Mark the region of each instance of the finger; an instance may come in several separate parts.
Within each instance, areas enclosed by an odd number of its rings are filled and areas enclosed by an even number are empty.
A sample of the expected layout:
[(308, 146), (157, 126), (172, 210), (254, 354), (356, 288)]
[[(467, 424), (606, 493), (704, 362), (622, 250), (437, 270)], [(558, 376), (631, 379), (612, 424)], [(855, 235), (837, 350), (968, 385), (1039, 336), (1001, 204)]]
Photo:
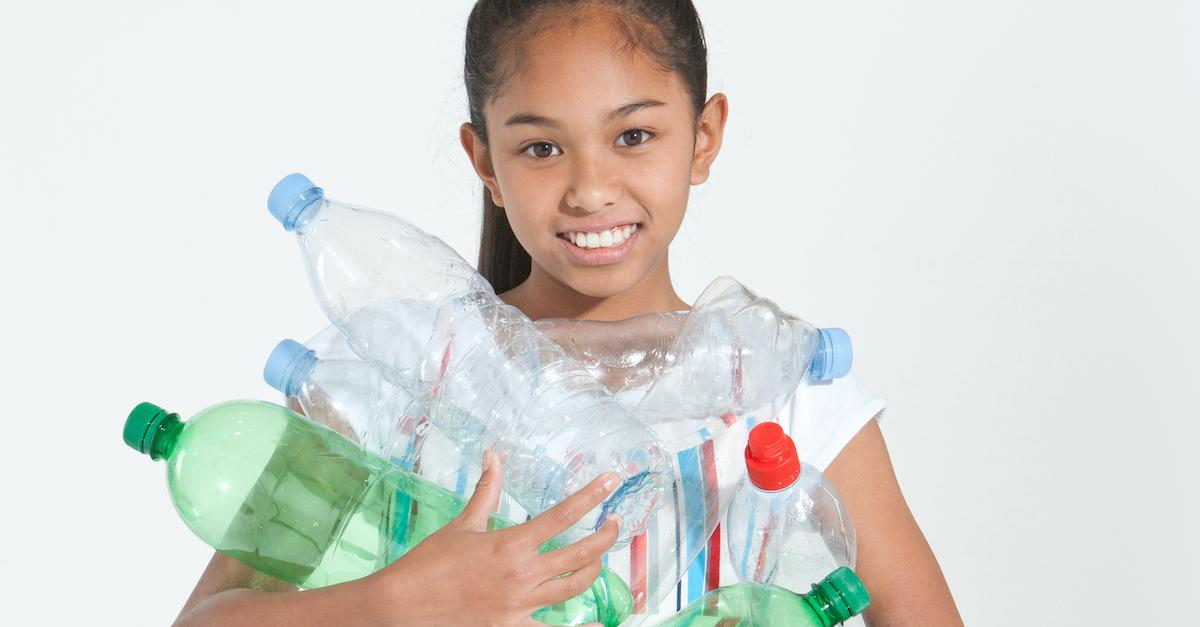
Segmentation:
[(489, 449), (484, 452), (482, 463), (483, 471), (471, 497), (464, 509), (454, 521), (458, 525), (471, 530), (486, 531), (489, 516), (498, 509), (502, 485), (502, 464), (494, 452)]
[(602, 571), (602, 560), (596, 559), (571, 574), (547, 580), (534, 589), (530, 594), (529, 599), (541, 607), (562, 602), (580, 595), (594, 583)]
[(518, 528), (525, 532), (532, 534), (530, 538), (539, 545), (575, 524), (587, 513), (604, 501), (619, 483), (619, 478), (615, 473), (606, 472), (593, 480), (583, 488)]
[(592, 561), (600, 559), (604, 552), (614, 544), (619, 534), (620, 517), (615, 516), (608, 519), (599, 530), (572, 544), (538, 556), (538, 568), (547, 578), (574, 571), (583, 567)]

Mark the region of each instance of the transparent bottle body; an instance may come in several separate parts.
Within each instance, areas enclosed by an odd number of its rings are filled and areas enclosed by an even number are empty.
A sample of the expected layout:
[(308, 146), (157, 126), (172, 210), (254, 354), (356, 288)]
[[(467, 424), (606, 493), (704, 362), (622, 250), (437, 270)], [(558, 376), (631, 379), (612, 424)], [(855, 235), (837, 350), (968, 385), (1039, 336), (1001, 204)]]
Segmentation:
[(725, 527), (726, 543), (739, 581), (772, 584), (796, 591), (805, 590), (840, 566), (854, 569), (856, 558), (856, 540), (853, 525), (835, 488), (815, 467), (802, 463), (799, 477), (790, 487), (776, 491), (765, 491), (756, 487), (744, 475), (740, 481), (729, 506)]
[[(424, 418), (417, 403), (405, 392), (384, 379), (367, 363), (352, 359), (318, 359), (294, 397), (305, 417), (335, 430), (369, 451), (387, 459), (400, 468), (412, 472), (460, 497), (468, 497), (481, 475), (479, 464), (473, 464), (456, 444)], [(501, 493), (498, 514), (514, 520), (526, 520), (526, 514), (507, 493)]]
[(475, 270), (441, 241), (397, 217), (322, 199), (309, 208), (296, 231), (314, 289), (329, 318), (342, 330), (354, 352), (418, 401), (423, 414), (474, 461), (488, 448), (494, 449), (506, 465), (505, 490), (532, 514), (543, 512), (605, 471), (615, 471), (624, 482), (603, 505), (587, 515), (566, 538), (579, 537), (597, 527), (608, 514), (620, 514), (623, 519), (621, 545), (643, 529), (649, 512), (658, 504), (669, 481), (669, 459), (656, 434), (615, 401), (612, 395), (520, 312), (502, 302)]
[[(169, 490), (176, 509), (191, 529), (210, 546), (268, 575), (305, 588), (322, 587), (363, 577), (396, 560), (463, 510), (466, 501), (363, 450), (345, 438), (282, 407), (260, 401), (234, 401), (210, 407), (183, 424), (167, 456)], [(534, 618), (553, 624), (581, 624), (592, 620), (615, 626), (630, 612), (631, 602), (626, 585), (607, 569), (585, 594), (538, 612)], [(488, 527), (501, 528), (513, 524), (493, 515)]]
[(817, 328), (779, 309), (772, 301), (758, 296), (730, 277), (719, 277), (705, 289), (690, 312), (648, 314), (616, 322), (556, 320), (538, 321), (543, 330), (621, 398), (634, 401), (637, 414), (667, 442), (680, 441), (711, 423), (713, 417), (767, 407), (773, 416), (800, 386), (812, 382), (808, 374), (820, 339)]

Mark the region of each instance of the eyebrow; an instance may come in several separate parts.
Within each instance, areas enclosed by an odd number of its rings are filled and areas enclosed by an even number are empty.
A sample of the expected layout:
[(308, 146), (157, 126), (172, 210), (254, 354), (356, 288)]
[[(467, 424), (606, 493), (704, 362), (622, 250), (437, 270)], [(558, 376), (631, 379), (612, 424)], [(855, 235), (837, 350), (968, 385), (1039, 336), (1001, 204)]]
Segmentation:
[[(519, 125), (523, 124), (561, 129), (561, 125), (558, 121), (539, 115), (527, 113), (510, 116), (505, 122), (505, 126)], [(627, 104), (612, 111), (605, 117), (605, 121), (611, 121), (628, 116), (639, 110), (651, 107), (666, 105), (662, 102), (648, 99)]]

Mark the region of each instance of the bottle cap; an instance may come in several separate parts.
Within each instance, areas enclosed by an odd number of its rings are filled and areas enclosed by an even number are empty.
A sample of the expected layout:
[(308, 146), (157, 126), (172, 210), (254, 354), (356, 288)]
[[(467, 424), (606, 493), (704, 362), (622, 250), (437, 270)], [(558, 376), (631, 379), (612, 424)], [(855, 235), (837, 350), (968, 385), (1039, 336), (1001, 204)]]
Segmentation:
[(755, 426), (750, 432), (745, 453), (745, 460), (749, 479), (754, 486), (762, 490), (775, 491), (791, 486), (800, 475), (801, 465), (794, 442), (783, 431), (778, 423), (768, 422)]
[(264, 366), (263, 377), (267, 384), (289, 397), (297, 394), (318, 360), (315, 352), (300, 343), (290, 339), (281, 340), (270, 354)]
[(292, 173), (281, 179), (270, 192), (268, 199), (268, 208), (271, 214), (289, 231), (294, 230), (304, 209), (313, 203), (323, 198), (323, 189), (317, 186), (305, 175), (298, 173)]
[(870, 596), (864, 584), (850, 568), (842, 566), (835, 570), (819, 583), (813, 586), (823, 590), (829, 600), (838, 603), (838, 610), (844, 611), (843, 620), (859, 614), (870, 605)]
[(147, 402), (141, 402), (129, 414), (123, 429), (123, 437), (126, 444), (140, 453), (151, 454), (154, 438), (159, 426), (170, 414), (164, 409), (154, 404)]
[(842, 377), (850, 372), (853, 356), (851, 340), (847, 332), (840, 328), (819, 328), (818, 346), (811, 363), (810, 370), (811, 376), (818, 381), (826, 381)]

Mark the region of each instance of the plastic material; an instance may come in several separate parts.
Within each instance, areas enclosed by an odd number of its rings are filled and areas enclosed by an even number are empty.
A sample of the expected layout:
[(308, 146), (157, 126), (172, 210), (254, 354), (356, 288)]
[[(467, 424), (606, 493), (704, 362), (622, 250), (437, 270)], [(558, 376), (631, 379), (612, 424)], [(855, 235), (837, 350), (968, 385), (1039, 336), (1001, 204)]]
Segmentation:
[[(793, 357), (775, 356), (774, 363), (802, 362), (816, 330), (790, 316), (773, 314), (773, 305), (747, 291), (730, 278), (715, 280), (689, 314), (650, 314), (614, 322), (575, 321), (559, 319), (539, 320), (535, 324), (585, 365), (590, 373), (614, 392), (619, 403), (637, 415), (640, 402), (650, 406), (678, 406), (706, 413), (690, 417), (683, 414), (660, 415), (649, 425), (663, 433), (675, 467), (665, 505), (652, 514), (646, 526), (647, 563), (657, 565), (634, 591), (637, 605), (655, 608), (692, 564), (726, 511), (738, 479), (743, 473), (748, 431), (743, 416), (774, 416), (793, 391), (803, 395), (807, 387), (818, 383), (802, 369), (787, 376), (763, 371), (761, 364), (772, 363), (760, 354), (777, 350)], [(413, 429), (401, 429), (395, 436), (400, 444), (392, 449), (392, 460), (463, 496), (478, 478), (478, 471), (436, 426), (418, 422), (415, 436), (408, 435)], [(712, 328), (712, 321), (724, 318), (726, 347), (717, 346), (717, 339), (706, 338), (704, 342), (679, 337), (687, 316), (704, 316), (709, 322), (696, 328)], [(690, 368), (690, 376), (669, 375), (676, 380), (685, 380), (699, 394), (715, 389), (716, 398), (683, 399), (668, 385), (654, 385), (664, 373), (675, 368)], [(351, 399), (371, 396), (374, 383), (366, 383), (360, 392), (346, 386), (345, 377), (336, 389), (321, 383), (331, 402), (347, 410), (364, 407), (363, 403), (335, 401), (335, 395)], [(358, 360), (338, 329), (327, 329), (313, 339), (342, 359)], [(512, 519), (523, 519), (523, 510), (504, 495), (499, 511)], [(762, 317), (772, 318), (779, 333), (759, 333)], [(677, 359), (676, 350), (705, 352)], [(373, 420), (342, 416), (354, 425)], [(706, 384), (693, 381), (700, 376), (715, 377)], [(625, 575), (621, 560), (609, 562)], [(752, 365), (739, 371), (738, 362)]]
[(293, 340), (285, 339), (280, 342), (271, 353), (264, 367), (263, 374), (264, 378), (267, 383), (287, 396), (295, 396), (298, 392), (302, 383), (308, 378), (317, 361), (315, 352)]
[(268, 208), (271, 214), (283, 225), (286, 230), (292, 231), (302, 222), (301, 218), (305, 210), (323, 198), (323, 190), (304, 175), (299, 173), (293, 173), (280, 180), (272, 190), (268, 198)]
[[(475, 461), (487, 447), (495, 450), (505, 465), (505, 489), (533, 515), (545, 511), (605, 471), (615, 471), (624, 482), (604, 504), (588, 514), (567, 536), (577, 538), (598, 527), (609, 514), (620, 514), (623, 520), (620, 546), (642, 531), (650, 512), (662, 502), (672, 462), (660, 439), (518, 310), (502, 302), (477, 272), (443, 242), (396, 216), (344, 204), (322, 197), (303, 209), (305, 217), (293, 225), (314, 292), (328, 317), (346, 336), (352, 349), (386, 379), (416, 398), (422, 413)], [(286, 203), (289, 217), (298, 203), (288, 178), (281, 182), (270, 199), (273, 215)]]
[(637, 406), (637, 413), (668, 442), (675, 442), (705, 427), (715, 416), (769, 408), (768, 415), (775, 415), (794, 392), (847, 374), (852, 358), (849, 336), (842, 329), (818, 328), (781, 310), (774, 302), (758, 296), (731, 277), (718, 277), (703, 291), (690, 312), (645, 315), (618, 322), (547, 320), (537, 324), (625, 402)]
[[(730, 557), (739, 580), (777, 585), (798, 591), (840, 566), (855, 567), (856, 545), (854, 528), (835, 488), (817, 469), (796, 459), (794, 442), (775, 423), (757, 425), (750, 433), (746, 459), (748, 474), (739, 483), (729, 507), (724, 528)], [(780, 485), (778, 480), (791, 475), (793, 481)], [(754, 452), (756, 442), (762, 446)], [(765, 462), (759, 455), (772, 459)]]
[(819, 381), (827, 381), (845, 376), (851, 369), (853, 357), (851, 341), (847, 332), (839, 328), (824, 328), (819, 330), (820, 334), (818, 348), (812, 362), (812, 377)]
[(754, 583), (742, 583), (721, 587), (702, 596), (666, 622), (661, 623), (661, 627), (773, 627), (785, 625), (791, 627), (829, 627), (840, 624), (865, 610), (870, 600), (866, 588), (849, 568), (839, 568), (813, 586), (808, 594), (801, 594), (776, 586)]
[(759, 490), (768, 491), (778, 490), (792, 485), (800, 474), (801, 465), (794, 442), (783, 431), (779, 424), (771, 422), (757, 426), (750, 433), (744, 455), (749, 482)]
[[(357, 447), (344, 438), (280, 406), (259, 401), (232, 401), (207, 408), (186, 422), (150, 404), (138, 405), (126, 420), (126, 439), (156, 422), (160, 426), (132, 447), (140, 451), (158, 451), (166, 458), (168, 487), (173, 504), (187, 525), (207, 544), (263, 573), (305, 588), (326, 586), (363, 577), (397, 559), (463, 511), (466, 501)], [(629, 590), (621, 579), (605, 568), (589, 590), (575, 598), (533, 614), (535, 619), (551, 624), (576, 625), (594, 621), (617, 626), (633, 609)], [(509, 527), (511, 522), (492, 515), (489, 528)]]

